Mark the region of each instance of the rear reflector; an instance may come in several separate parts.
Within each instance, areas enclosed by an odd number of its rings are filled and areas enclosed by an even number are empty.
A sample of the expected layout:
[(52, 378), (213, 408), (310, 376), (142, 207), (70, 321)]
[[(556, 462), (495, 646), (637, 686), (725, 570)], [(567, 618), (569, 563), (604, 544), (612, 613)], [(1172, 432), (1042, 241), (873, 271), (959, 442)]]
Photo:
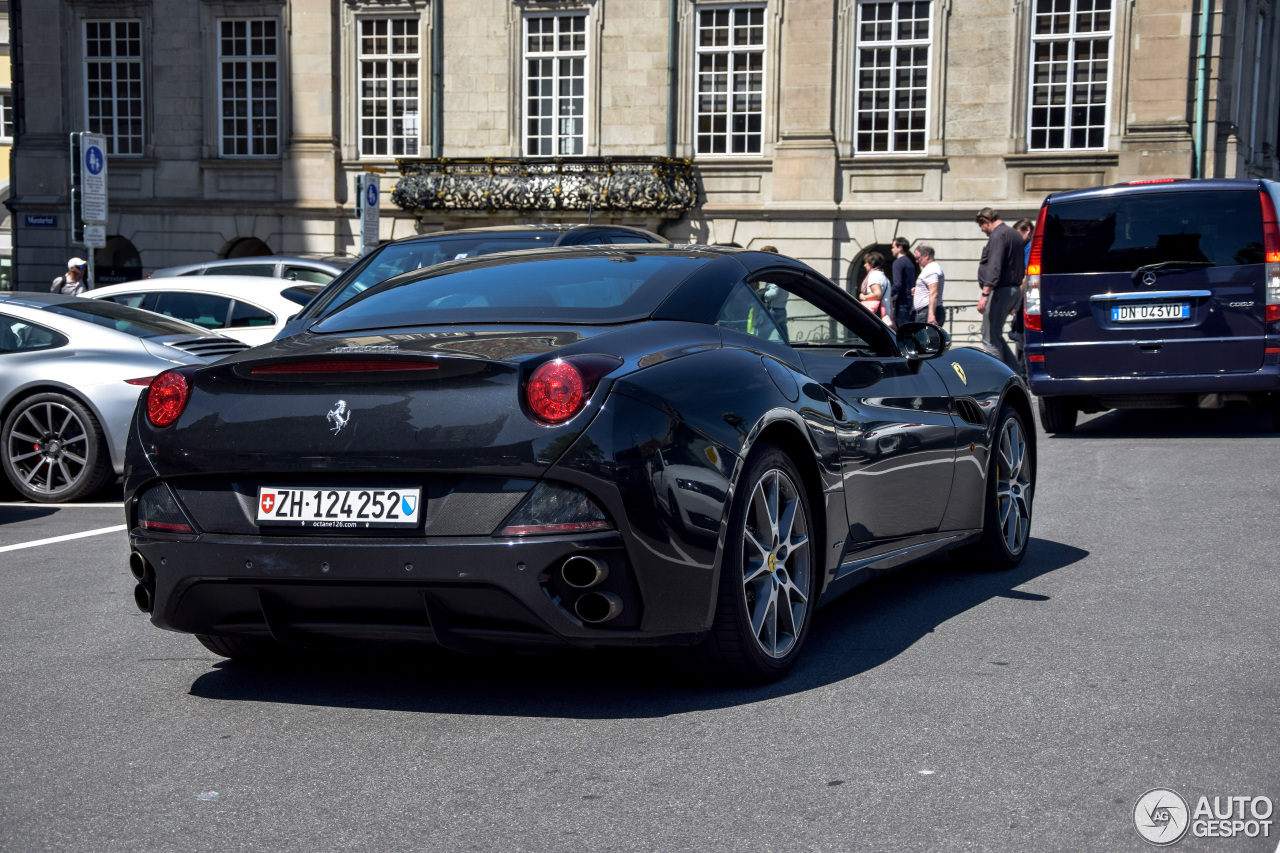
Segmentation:
[(600, 508), (587, 493), (573, 486), (543, 481), (538, 484), (521, 503), (497, 535), (514, 536), (578, 532), (610, 529), (611, 525)]
[(1265, 354), (1270, 355), (1280, 354), (1280, 347), (1269, 347), (1265, 349)]
[(142, 494), (138, 501), (138, 524), (142, 529), (169, 533), (194, 533), (192, 526), (179, 507), (167, 484), (161, 483), (152, 487)]
[(1044, 362), (1046, 357), (1042, 354), (1038, 355), (1028, 355), (1028, 361), (1033, 362)]
[(393, 360), (314, 360), (310, 361), (291, 362), (257, 367), (252, 368), (252, 374), (307, 374), (375, 372), (422, 371), (438, 369), (438, 364), (430, 362)]

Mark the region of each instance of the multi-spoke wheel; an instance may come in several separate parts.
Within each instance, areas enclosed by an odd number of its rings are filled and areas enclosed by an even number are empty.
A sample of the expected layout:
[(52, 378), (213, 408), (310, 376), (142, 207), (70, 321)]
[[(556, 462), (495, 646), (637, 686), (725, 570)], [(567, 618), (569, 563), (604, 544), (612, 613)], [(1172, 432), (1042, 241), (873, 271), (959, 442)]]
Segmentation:
[(977, 544), (955, 551), (958, 557), (980, 568), (1001, 569), (1011, 568), (1021, 562), (1025, 554), (1029, 540), (1035, 479), (1034, 453), (1021, 415), (1011, 407), (1003, 406), (990, 457), (983, 534)]
[(54, 502), (75, 499), (102, 487), (112, 472), (101, 429), (91, 413), (78, 401), (68, 396), (55, 393), (41, 393), (22, 401), (10, 413), (3, 424), (4, 471), (11, 482), (26, 498), (41, 502)]
[(710, 637), (694, 651), (697, 661), (715, 676), (735, 681), (758, 682), (781, 678), (793, 666), (807, 634), (814, 606), (817, 556), (821, 551), (814, 542), (814, 525), (802, 479), (791, 460), (778, 449), (768, 446), (757, 448), (748, 461), (735, 492), (723, 562), (715, 622)]

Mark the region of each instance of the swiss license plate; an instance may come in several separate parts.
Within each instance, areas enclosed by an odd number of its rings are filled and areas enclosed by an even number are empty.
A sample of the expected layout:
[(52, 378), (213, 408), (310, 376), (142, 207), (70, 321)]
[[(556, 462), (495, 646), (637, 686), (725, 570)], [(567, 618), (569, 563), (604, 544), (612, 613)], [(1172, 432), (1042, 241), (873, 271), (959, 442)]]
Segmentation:
[(1190, 318), (1190, 303), (1186, 302), (1176, 303), (1134, 303), (1114, 305), (1111, 309), (1111, 321), (1116, 322), (1148, 322), (1170, 320), (1184, 320)]
[(417, 526), (421, 517), (421, 488), (383, 489), (260, 487), (256, 519), (259, 525), (277, 524), (324, 529), (406, 528)]

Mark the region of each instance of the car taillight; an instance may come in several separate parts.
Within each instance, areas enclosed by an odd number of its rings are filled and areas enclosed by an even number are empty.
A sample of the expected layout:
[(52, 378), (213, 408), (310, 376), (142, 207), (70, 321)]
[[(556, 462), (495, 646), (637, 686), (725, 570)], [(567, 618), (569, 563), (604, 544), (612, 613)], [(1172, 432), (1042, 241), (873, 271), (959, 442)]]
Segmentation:
[(1024, 301), (1024, 323), (1026, 328), (1035, 331), (1042, 331), (1041, 302), (1041, 286), (1043, 233), (1048, 213), (1048, 208), (1046, 204), (1041, 209), (1033, 235), (1027, 266), (1027, 286)]
[(1265, 260), (1266, 299), (1265, 322), (1280, 322), (1280, 228), (1275, 203), (1266, 189), (1261, 189), (1260, 195), (1263, 225), (1263, 244)]
[(190, 398), (191, 392), (191, 384), (188, 376), (189, 368), (179, 368), (166, 371), (158, 375), (151, 383), (147, 391), (146, 411), (149, 422), (156, 427), (165, 427), (175, 422), (183, 412)]
[(577, 356), (545, 363), (536, 369), (525, 386), (525, 398), (530, 411), (542, 422), (556, 424), (569, 420), (584, 407), (599, 380), (623, 363), (620, 359), (607, 356)]

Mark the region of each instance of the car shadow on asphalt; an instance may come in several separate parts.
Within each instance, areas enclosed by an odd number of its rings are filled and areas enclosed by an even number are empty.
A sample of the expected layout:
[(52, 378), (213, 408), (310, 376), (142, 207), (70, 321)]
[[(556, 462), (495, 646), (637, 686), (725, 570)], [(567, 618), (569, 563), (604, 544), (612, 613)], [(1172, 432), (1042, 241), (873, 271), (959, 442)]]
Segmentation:
[(1104, 438), (1137, 439), (1232, 439), (1277, 437), (1269, 413), (1244, 405), (1232, 405), (1222, 409), (1172, 409), (1112, 410), (1081, 421), (1073, 433), (1059, 433), (1045, 439), (1052, 442)]
[(190, 695), (207, 699), (434, 713), (586, 719), (649, 718), (756, 702), (809, 690), (853, 678), (898, 656), (949, 619), (999, 596), (1033, 608), (1048, 600), (1045, 596), (1018, 590), (1018, 586), (1081, 561), (1089, 552), (1063, 543), (1033, 538), (1031, 550), (1019, 568), (1006, 572), (975, 572), (942, 555), (875, 579), (821, 609), (797, 669), (779, 683), (756, 687), (713, 686), (679, 669), (668, 652), (642, 649), (574, 651), (542, 655), (465, 656), (430, 647), (329, 657), (267, 667), (223, 661), (191, 684)]
[(10, 524), (33, 520), (50, 516), (58, 512), (59, 508), (55, 505), (33, 504), (29, 506), (8, 506), (0, 507), (0, 525)]

